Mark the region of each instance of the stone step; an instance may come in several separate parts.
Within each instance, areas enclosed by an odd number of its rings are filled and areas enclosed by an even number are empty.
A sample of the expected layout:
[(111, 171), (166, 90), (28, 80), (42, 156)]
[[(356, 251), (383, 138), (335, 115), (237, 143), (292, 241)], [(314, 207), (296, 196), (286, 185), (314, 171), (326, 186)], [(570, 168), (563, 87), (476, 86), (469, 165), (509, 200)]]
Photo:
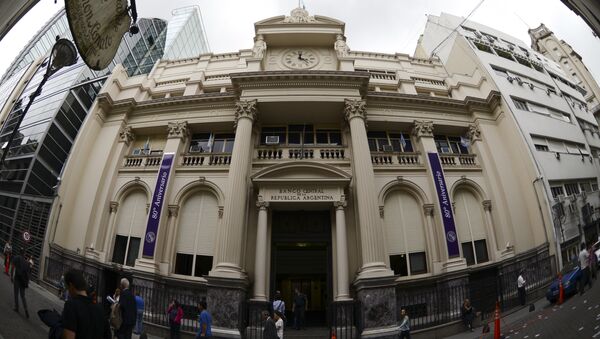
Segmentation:
[(284, 331), (284, 339), (305, 339), (309, 338), (322, 339), (329, 339), (329, 329), (324, 327), (309, 327), (305, 329), (301, 330), (296, 330), (290, 327)]

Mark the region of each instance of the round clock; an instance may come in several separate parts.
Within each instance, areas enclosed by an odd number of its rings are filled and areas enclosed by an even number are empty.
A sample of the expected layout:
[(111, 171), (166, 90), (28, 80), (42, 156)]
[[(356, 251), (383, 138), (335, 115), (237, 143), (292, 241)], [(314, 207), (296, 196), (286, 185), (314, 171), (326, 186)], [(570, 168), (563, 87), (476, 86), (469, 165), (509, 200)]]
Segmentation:
[(285, 66), (292, 69), (309, 69), (313, 67), (317, 64), (319, 60), (315, 52), (311, 50), (305, 49), (299, 48), (301, 49), (293, 49), (286, 52), (283, 55), (282, 61)]

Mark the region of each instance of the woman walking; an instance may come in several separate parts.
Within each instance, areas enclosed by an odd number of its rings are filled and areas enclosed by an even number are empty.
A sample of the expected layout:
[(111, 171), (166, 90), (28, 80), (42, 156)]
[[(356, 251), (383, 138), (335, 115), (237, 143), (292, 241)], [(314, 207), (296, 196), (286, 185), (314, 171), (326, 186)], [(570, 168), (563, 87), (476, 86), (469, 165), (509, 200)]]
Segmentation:
[(170, 339), (180, 339), (181, 321), (183, 317), (183, 310), (177, 300), (173, 300), (170, 304), (168, 308), (167, 312), (170, 328)]
[(401, 309), (401, 322), (399, 330), (400, 330), (399, 337), (400, 339), (407, 338), (405, 339), (410, 339), (410, 321), (406, 311), (403, 307), (403, 309)]

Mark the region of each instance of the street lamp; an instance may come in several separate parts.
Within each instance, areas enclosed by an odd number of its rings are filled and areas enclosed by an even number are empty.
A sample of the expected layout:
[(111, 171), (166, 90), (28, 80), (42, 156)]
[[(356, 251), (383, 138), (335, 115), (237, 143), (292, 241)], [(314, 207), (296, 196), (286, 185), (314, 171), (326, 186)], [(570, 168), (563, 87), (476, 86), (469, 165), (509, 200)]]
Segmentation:
[(63, 67), (75, 64), (77, 60), (77, 50), (73, 43), (69, 39), (59, 38), (57, 35), (56, 41), (51, 51), (47, 64), (47, 68), (42, 80), (35, 91), (29, 96), (29, 102), (21, 114), (17, 123), (6, 144), (6, 150), (2, 153), (2, 157), (0, 159), (0, 168), (4, 165), (5, 158), (10, 148), (12, 142), (19, 129), (21, 123), (36, 97), (41, 94), (42, 88), (50, 76), (51, 76)]

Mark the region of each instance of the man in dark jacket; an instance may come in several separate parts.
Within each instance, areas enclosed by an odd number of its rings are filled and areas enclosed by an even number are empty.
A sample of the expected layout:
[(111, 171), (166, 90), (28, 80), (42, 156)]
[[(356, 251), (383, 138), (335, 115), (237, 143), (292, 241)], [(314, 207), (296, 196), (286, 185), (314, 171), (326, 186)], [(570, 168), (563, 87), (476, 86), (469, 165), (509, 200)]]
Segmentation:
[(120, 327), (116, 332), (117, 339), (132, 339), (132, 334), (133, 328), (136, 324), (137, 308), (135, 298), (130, 288), (130, 284), (127, 278), (122, 278), (120, 284), (121, 292), (119, 302), (119, 306), (121, 309), (122, 323)]
[(19, 294), (20, 294), (23, 305), (25, 312), (26, 317), (29, 318), (29, 315), (25, 295), (25, 290), (28, 286), (29, 281), (30, 269), (31, 268), (29, 264), (24, 257), (24, 249), (20, 249), (18, 255), (13, 258), (11, 262), (11, 267), (10, 276), (14, 286), (14, 298), (15, 302), (14, 311), (19, 313), (19, 303), (18, 298)]
[(276, 325), (274, 321), (270, 316), (269, 312), (267, 311), (263, 311), (262, 314), (263, 321), (265, 322), (263, 330), (263, 339), (278, 339)]

